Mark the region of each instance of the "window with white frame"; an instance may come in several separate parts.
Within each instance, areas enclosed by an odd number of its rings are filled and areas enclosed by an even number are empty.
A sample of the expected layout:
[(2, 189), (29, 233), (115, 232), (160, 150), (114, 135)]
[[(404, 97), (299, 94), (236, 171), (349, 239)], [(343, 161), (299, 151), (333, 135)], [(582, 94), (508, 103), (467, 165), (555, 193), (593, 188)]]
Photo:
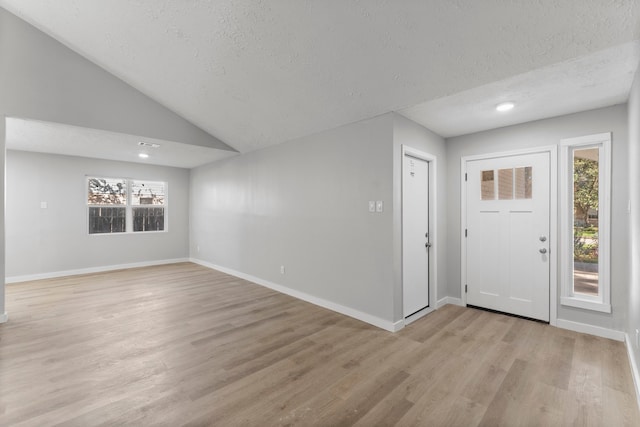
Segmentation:
[(158, 182), (130, 180), (131, 194), (131, 199), (133, 222), (133, 232), (152, 231), (160, 231), (164, 230), (165, 204), (165, 182)]
[(165, 231), (166, 206), (166, 183), (162, 182), (117, 178), (88, 177), (87, 181), (88, 223), (89, 234), (105, 234), (133, 232)]
[(605, 133), (561, 140), (561, 249), (561, 269), (562, 273), (561, 288), (561, 304), (576, 307), (611, 313), (609, 268), (610, 260), (610, 215), (611, 133)]

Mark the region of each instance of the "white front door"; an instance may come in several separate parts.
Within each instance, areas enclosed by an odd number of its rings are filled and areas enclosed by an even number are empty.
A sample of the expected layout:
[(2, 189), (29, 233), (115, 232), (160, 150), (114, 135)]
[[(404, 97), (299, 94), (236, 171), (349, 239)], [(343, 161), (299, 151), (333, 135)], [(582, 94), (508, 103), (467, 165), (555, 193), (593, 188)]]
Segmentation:
[(403, 310), (405, 318), (429, 306), (429, 168), (429, 162), (406, 154), (404, 156), (402, 188), (402, 223), (403, 297)]
[(550, 282), (549, 251), (550, 153), (535, 153), (466, 161), (466, 266), (467, 304), (514, 314), (549, 322), (549, 294)]

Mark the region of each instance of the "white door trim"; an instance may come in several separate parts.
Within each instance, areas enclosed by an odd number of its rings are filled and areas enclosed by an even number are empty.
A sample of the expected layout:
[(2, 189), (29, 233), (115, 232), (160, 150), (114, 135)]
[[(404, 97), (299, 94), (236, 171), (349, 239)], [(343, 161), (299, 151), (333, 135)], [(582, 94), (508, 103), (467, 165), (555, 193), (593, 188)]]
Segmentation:
[[(611, 284), (610, 280), (611, 266), (611, 183), (611, 143), (612, 139), (611, 132), (564, 139), (560, 141), (560, 156), (559, 163), (563, 167), (559, 169), (560, 209), (561, 254), (560, 258), (560, 304), (563, 305), (607, 313), (611, 313)], [(599, 230), (599, 275), (598, 286), (600, 291), (598, 297), (593, 297), (573, 294), (573, 218), (572, 209), (573, 157), (572, 150), (586, 147), (598, 148), (599, 154), (600, 179)]]
[[(401, 144), (401, 189), (403, 188), (404, 166), (404, 160), (406, 155), (429, 162), (429, 232), (431, 247), (431, 251), (429, 255), (429, 307), (407, 318), (404, 318), (404, 326), (412, 322), (435, 310), (437, 303), (437, 286), (438, 282), (437, 265), (438, 254), (439, 250), (437, 228), (438, 221), (437, 216), (437, 158), (432, 154)], [(402, 287), (401, 298), (404, 298), (404, 286), (401, 267), (401, 276)], [(403, 265), (403, 255), (401, 250), (401, 266)], [(403, 224), (401, 224), (401, 229), (400, 236), (402, 236), (402, 230)], [(403, 206), (403, 202), (401, 199), (401, 210)]]
[(549, 222), (550, 229), (549, 244), (550, 277), (549, 282), (549, 324), (557, 327), (558, 283), (558, 255), (559, 251), (558, 216), (558, 147), (554, 145), (535, 148), (465, 156), (461, 157), (461, 163), (460, 186), (461, 190), (460, 209), (460, 217), (461, 279), (460, 287), (462, 304), (466, 307), (467, 297), (465, 290), (465, 286), (467, 282), (467, 246), (464, 231), (467, 227), (467, 212), (466, 199), (467, 195), (465, 178), (467, 161), (481, 160), (526, 154), (549, 153), (550, 188), (549, 193), (550, 197), (549, 206), (550, 215)]

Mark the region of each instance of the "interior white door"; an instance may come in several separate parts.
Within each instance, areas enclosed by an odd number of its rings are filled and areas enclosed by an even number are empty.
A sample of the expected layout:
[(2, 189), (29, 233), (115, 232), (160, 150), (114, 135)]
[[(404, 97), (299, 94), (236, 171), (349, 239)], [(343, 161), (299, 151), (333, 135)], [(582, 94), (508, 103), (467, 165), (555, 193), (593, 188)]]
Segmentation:
[(402, 242), (403, 250), (402, 254), (403, 266), (403, 310), (405, 318), (429, 306), (429, 202), (429, 162), (406, 154), (404, 156), (402, 188)]
[(467, 251), (466, 264), (467, 304), (496, 310), (549, 322), (549, 289), (550, 285), (549, 248), (549, 227), (550, 185), (549, 153), (535, 153), (466, 161), (467, 180), (466, 187), (466, 245)]

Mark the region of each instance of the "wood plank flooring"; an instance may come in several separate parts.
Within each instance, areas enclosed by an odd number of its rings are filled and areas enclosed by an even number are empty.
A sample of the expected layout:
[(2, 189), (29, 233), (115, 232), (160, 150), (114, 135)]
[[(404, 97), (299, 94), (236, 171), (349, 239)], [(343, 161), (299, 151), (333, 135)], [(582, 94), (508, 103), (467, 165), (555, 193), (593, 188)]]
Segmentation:
[(0, 326), (0, 426), (237, 426), (394, 426), (640, 426), (640, 421), (624, 344), (516, 318), (457, 306), (444, 307), (394, 334), (225, 274), (190, 263), (177, 264), (7, 285), (9, 322)]

